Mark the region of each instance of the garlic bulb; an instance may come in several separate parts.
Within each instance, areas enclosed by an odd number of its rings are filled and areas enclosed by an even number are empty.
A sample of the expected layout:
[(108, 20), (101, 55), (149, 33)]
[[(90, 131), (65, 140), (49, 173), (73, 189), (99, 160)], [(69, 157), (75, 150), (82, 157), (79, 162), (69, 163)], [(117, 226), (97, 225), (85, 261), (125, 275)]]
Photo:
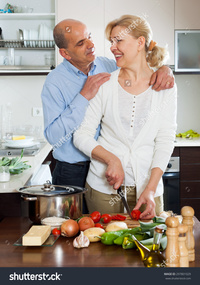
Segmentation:
[(81, 231), (80, 235), (74, 239), (73, 244), (74, 247), (77, 248), (81, 248), (88, 247), (90, 243), (90, 242), (87, 236), (84, 235), (83, 231)]

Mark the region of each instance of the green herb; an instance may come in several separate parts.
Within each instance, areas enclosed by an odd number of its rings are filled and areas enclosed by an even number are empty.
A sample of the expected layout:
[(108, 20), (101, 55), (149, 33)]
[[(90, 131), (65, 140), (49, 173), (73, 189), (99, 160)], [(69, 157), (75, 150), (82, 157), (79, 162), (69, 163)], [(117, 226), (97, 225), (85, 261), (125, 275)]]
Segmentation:
[(8, 166), (9, 168), (9, 172), (12, 174), (19, 174), (21, 173), (26, 169), (30, 168), (31, 166), (26, 164), (27, 161), (22, 161), (23, 153), (23, 149), (22, 149), (20, 157), (17, 157), (10, 159), (7, 157), (3, 157), (0, 161), (0, 166)]

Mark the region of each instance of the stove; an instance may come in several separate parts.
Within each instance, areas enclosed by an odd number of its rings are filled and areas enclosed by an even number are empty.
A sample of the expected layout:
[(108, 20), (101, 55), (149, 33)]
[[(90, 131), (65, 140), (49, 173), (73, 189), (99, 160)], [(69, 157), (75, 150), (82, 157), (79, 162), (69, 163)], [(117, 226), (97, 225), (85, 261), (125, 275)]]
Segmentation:
[(36, 141), (35, 145), (34, 145), (30, 147), (20, 148), (13, 148), (7, 147), (4, 143), (0, 144), (0, 157), (9, 156), (20, 156), (21, 154), (22, 149), (24, 150), (23, 152), (23, 156), (34, 156), (43, 148), (46, 143), (44, 142), (42, 142)]

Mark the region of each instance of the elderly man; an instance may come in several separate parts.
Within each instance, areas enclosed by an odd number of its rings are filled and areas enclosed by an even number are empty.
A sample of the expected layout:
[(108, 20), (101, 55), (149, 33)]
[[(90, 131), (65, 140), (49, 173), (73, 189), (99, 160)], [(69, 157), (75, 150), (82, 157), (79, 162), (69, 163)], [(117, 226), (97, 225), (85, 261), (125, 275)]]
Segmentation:
[[(117, 69), (116, 62), (105, 57), (99, 57), (95, 58), (95, 48), (91, 36), (85, 24), (72, 19), (66, 19), (57, 24), (54, 29), (54, 36), (55, 42), (59, 49), (59, 52), (64, 59), (62, 63), (55, 68), (47, 77), (42, 92), (42, 97), (44, 117), (44, 134), (47, 140), (53, 147), (53, 155), (56, 160), (56, 166), (53, 173), (53, 184), (60, 185), (71, 185), (84, 187), (89, 165), (89, 158), (74, 147), (72, 137), (74, 132), (81, 123), (83, 119), (90, 100), (96, 95), (100, 86), (110, 79), (110, 73)], [(149, 84), (154, 85), (153, 89), (158, 90), (173, 87), (174, 83), (173, 75), (171, 71), (167, 66), (163, 66), (154, 73)]]

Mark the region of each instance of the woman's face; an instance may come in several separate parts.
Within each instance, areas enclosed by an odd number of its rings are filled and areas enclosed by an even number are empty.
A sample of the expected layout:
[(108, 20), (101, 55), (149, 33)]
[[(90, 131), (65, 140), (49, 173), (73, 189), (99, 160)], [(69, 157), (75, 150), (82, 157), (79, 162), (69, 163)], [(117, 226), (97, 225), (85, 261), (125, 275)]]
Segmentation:
[(111, 33), (111, 46), (110, 50), (114, 55), (116, 60), (117, 66), (121, 67), (125, 67), (131, 65), (129, 64), (133, 64), (137, 57), (139, 52), (140, 38), (137, 39), (132, 36), (127, 28), (122, 26), (118, 26), (114, 27)]

